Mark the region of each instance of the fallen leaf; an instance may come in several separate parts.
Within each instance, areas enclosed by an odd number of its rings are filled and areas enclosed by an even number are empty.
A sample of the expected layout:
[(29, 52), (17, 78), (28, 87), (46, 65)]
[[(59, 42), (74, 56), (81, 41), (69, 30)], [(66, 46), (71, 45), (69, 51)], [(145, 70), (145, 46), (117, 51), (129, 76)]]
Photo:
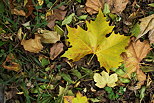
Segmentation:
[(50, 49), (50, 59), (53, 60), (63, 51), (63, 45), (64, 47), (63, 43), (57, 43), (53, 45)]
[[(121, 53), (125, 51), (125, 47), (127, 46), (129, 38), (128, 36), (118, 35), (120, 34), (116, 34), (111, 30), (115, 27), (113, 26), (109, 26), (109, 22), (106, 22), (106, 17), (104, 17), (102, 12), (100, 11), (95, 21), (87, 22), (86, 21), (87, 27), (87, 31), (83, 30), (82, 28), (78, 26), (78, 28), (71, 28), (67, 26), (68, 32), (68, 40), (72, 46), (72, 47), (67, 50), (62, 56), (62, 57), (66, 57), (73, 60), (73, 61), (77, 61), (84, 57), (85, 55), (93, 53), (97, 55), (101, 67), (105, 67), (108, 72), (110, 68), (118, 67), (123, 60), (122, 59), (120, 56)], [(110, 33), (112, 34), (108, 37), (105, 36), (108, 34)]]
[(124, 71), (126, 72), (125, 75), (122, 76), (126, 78), (129, 77), (129, 78), (131, 77), (131, 73), (136, 72), (137, 74), (138, 81), (139, 81), (136, 88), (140, 88), (141, 85), (143, 85), (145, 80), (146, 80), (146, 76), (142, 71), (141, 69), (140, 71), (140, 67), (139, 64), (142, 60), (147, 55), (151, 49), (148, 41), (146, 41), (146, 40), (142, 42), (139, 40), (135, 41), (133, 37), (132, 39), (129, 46), (128, 47), (126, 53), (123, 53), (122, 56), (124, 60), (125, 67), (128, 68)]
[(64, 6), (62, 6), (58, 8), (53, 10), (54, 11), (48, 11), (46, 14), (46, 18), (48, 22), (47, 26), (50, 28), (53, 28), (55, 24), (55, 21), (58, 20), (63, 20), (65, 17), (67, 11), (65, 9), (67, 8)]
[(58, 34), (56, 33), (58, 32), (46, 30), (40, 30), (42, 29), (39, 30), (40, 34), (38, 34), (41, 38), (41, 42), (46, 43), (55, 43), (60, 40), (60, 35)]
[(64, 100), (64, 103), (72, 103), (73, 98), (75, 97), (73, 96), (63, 96)]
[(88, 103), (88, 100), (86, 96), (84, 96), (79, 92), (77, 93), (75, 98), (73, 98), (72, 103)]
[(151, 15), (144, 18), (140, 19), (141, 23), (140, 24), (140, 33), (137, 37), (137, 39), (143, 36), (149, 32), (149, 37), (150, 43), (154, 43), (154, 14)]
[(22, 38), (22, 33), (23, 35), (22, 28), (20, 27), (17, 33), (17, 37), (20, 41)]
[(19, 15), (22, 16), (26, 16), (26, 14), (23, 10), (19, 10), (14, 8), (15, 9), (11, 9), (11, 14)]
[(125, 9), (128, 2), (128, 0), (112, 0), (112, 4), (109, 4), (111, 9), (112, 5), (113, 7), (111, 11), (113, 13), (120, 13)]
[(149, 34), (148, 39), (149, 37), (150, 43), (150, 44), (154, 43), (154, 29), (150, 31)]
[(97, 13), (101, 7), (102, 9), (103, 7), (103, 2), (104, 4), (103, 0), (87, 0), (85, 6), (86, 4), (86, 11), (90, 14), (92, 15), (93, 14)]
[(73, 13), (71, 14), (65, 18), (62, 22), (62, 25), (70, 24), (72, 20), (75, 15), (75, 13)]
[(108, 73), (104, 71), (103, 70), (100, 74), (98, 73), (94, 73), (94, 77), (93, 77), (95, 82), (97, 83), (95, 85), (100, 88), (104, 88), (106, 85), (110, 87), (112, 87), (116, 86), (115, 82), (119, 81), (118, 80), (117, 74), (115, 73), (109, 76), (109, 73)]
[(23, 24), (22, 24), (26, 29), (31, 30), (30, 25), (30, 21), (27, 22)]
[(10, 70), (16, 71), (17, 72), (21, 70), (21, 68), (20, 64), (16, 62), (16, 59), (13, 54), (8, 54), (10, 55), (7, 55), (6, 59), (3, 63), (3, 65), (2, 63), (3, 68)]
[(24, 49), (30, 52), (37, 53), (43, 49), (43, 47), (40, 40), (41, 38), (41, 37), (37, 35), (36, 34), (34, 39), (24, 40), (21, 41), (21, 45), (23, 45)]
[(85, 6), (86, 4), (86, 11), (90, 14), (92, 15), (93, 14), (97, 13), (101, 7), (103, 9), (104, 8), (104, 4), (107, 3), (109, 5), (110, 9), (111, 12), (114, 13), (120, 13), (125, 9), (128, 2), (128, 0), (87, 0)]

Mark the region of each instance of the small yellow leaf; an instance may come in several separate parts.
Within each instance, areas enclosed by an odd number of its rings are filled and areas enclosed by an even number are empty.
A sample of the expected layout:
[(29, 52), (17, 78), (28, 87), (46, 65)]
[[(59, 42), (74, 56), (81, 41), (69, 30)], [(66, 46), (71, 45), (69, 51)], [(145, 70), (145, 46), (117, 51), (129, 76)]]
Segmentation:
[(76, 98), (73, 98), (72, 103), (88, 103), (88, 100), (86, 96), (82, 96), (82, 95), (79, 91), (76, 95)]
[(37, 53), (43, 49), (43, 47), (40, 40), (42, 38), (40, 36), (36, 35), (35, 34), (35, 39), (23, 40), (21, 41), (21, 45), (23, 45), (24, 49), (30, 52)]
[(100, 73), (95, 73), (93, 79), (94, 77), (94, 81), (97, 83), (95, 85), (100, 88), (104, 88), (106, 85), (110, 87), (112, 87), (116, 86), (115, 82), (119, 81), (118, 80), (117, 74), (115, 73), (109, 76), (109, 73), (108, 73), (104, 71), (103, 71), (99, 74)]

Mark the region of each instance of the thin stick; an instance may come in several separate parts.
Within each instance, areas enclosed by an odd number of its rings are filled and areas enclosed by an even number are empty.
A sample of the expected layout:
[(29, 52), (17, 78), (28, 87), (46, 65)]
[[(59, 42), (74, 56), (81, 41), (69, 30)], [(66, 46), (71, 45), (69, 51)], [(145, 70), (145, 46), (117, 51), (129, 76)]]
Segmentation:
[(95, 55), (94, 53), (87, 64), (89, 65), (90, 64), (92, 60)]

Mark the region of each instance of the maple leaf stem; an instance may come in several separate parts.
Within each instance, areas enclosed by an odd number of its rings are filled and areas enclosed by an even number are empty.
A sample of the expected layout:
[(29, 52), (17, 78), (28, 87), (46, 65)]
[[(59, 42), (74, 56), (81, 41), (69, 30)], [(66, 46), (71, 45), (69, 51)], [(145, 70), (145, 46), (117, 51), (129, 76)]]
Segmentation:
[(94, 53), (90, 59), (87, 64), (89, 65), (94, 57), (95, 54)]

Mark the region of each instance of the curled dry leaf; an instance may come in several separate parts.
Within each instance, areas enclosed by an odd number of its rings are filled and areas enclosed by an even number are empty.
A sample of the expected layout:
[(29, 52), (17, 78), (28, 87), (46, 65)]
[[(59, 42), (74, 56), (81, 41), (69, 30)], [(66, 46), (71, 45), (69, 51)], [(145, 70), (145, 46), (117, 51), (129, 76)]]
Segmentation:
[(93, 14), (97, 13), (99, 10), (99, 8), (102, 8), (103, 9), (105, 3), (107, 3), (109, 5), (110, 9), (111, 12), (114, 13), (120, 13), (125, 9), (128, 2), (128, 0), (87, 0), (86, 5), (86, 10), (88, 13), (92, 15)]
[(50, 59), (53, 60), (63, 51), (63, 45), (64, 47), (63, 43), (57, 43), (53, 45), (50, 49)]
[(65, 16), (67, 11), (65, 9), (67, 8), (64, 6), (62, 6), (58, 8), (53, 10), (54, 11), (49, 11), (46, 13), (46, 17), (48, 22), (47, 26), (50, 28), (53, 28), (55, 24), (55, 21), (58, 20), (63, 20)]
[(24, 49), (30, 52), (37, 53), (43, 49), (43, 47), (40, 40), (41, 38), (41, 37), (37, 35), (36, 34), (34, 39), (24, 40), (21, 41), (21, 45), (23, 45)]
[(57, 32), (53, 31), (45, 30), (40, 30), (40, 33), (42, 34), (38, 34), (41, 38), (41, 42), (46, 43), (55, 43), (60, 40), (60, 36)]
[(134, 38), (132, 38), (132, 40), (126, 51), (127, 52), (122, 54), (122, 55), (124, 62), (124, 63), (126, 67), (127, 68), (125, 72), (126, 72), (125, 75), (122, 76), (126, 78), (131, 76), (131, 73), (136, 72), (137, 74), (138, 81), (139, 81), (136, 88), (139, 89), (142, 84), (143, 86), (145, 79), (146, 81), (146, 76), (142, 71), (141, 69), (140, 71), (140, 67), (139, 64), (142, 60), (147, 55), (151, 49), (148, 41), (145, 41), (141, 42), (140, 40), (134, 41)]
[(149, 32), (149, 37), (148, 35), (150, 42), (150, 43), (154, 43), (154, 14), (150, 15), (150, 16), (140, 19), (141, 23), (140, 24), (140, 33), (137, 37), (137, 39), (143, 36)]
[(12, 70), (18, 72), (21, 68), (20, 64), (16, 62), (16, 59), (13, 54), (9, 54), (8, 56), (7, 54), (7, 57), (5, 61), (4, 61), (2, 65), (3, 67), (4, 68), (10, 70)]

